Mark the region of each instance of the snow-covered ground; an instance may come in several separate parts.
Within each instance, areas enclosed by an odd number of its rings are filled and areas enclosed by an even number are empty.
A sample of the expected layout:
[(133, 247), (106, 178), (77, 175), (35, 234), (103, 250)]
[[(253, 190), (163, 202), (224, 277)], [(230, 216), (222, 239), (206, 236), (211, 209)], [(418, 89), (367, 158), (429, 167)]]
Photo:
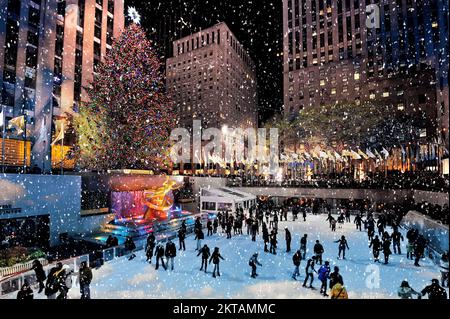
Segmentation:
[[(413, 261), (406, 259), (406, 243), (402, 241), (402, 255), (391, 255), (389, 265), (373, 263), (371, 250), (368, 246), (366, 231), (356, 231), (353, 223), (345, 224), (342, 229), (337, 228), (336, 232), (331, 232), (325, 215), (313, 216), (309, 215), (306, 222), (300, 221), (279, 222), (278, 251), (276, 255), (264, 252), (262, 239), (259, 235), (256, 242), (252, 242), (250, 236), (244, 234), (227, 239), (219, 227), (219, 233), (210, 237), (206, 237), (202, 244), (207, 243), (211, 250), (217, 246), (225, 260), (220, 263), (221, 277), (212, 278), (213, 264), (208, 265), (208, 273), (199, 270), (201, 261), (195, 250), (196, 242), (193, 236), (186, 237), (187, 251), (178, 251), (175, 260), (175, 270), (155, 270), (154, 257), (151, 265), (145, 262), (144, 251), (139, 251), (136, 258), (130, 261), (125, 258), (120, 258), (107, 263), (97, 270), (93, 270), (93, 281), (91, 285), (91, 298), (262, 298), (324, 298), (319, 293), (320, 284), (316, 274), (313, 284), (318, 290), (303, 288), (305, 260), (300, 265), (301, 277), (296, 281), (291, 278), (293, 270), (292, 255), (299, 247), (300, 238), (304, 233), (308, 234), (308, 256), (312, 255), (312, 249), (316, 239), (320, 240), (325, 249), (324, 260), (330, 260), (331, 270), (336, 264), (339, 268), (350, 298), (397, 298), (397, 290), (402, 280), (407, 279), (412, 287), (419, 291), (429, 284), (432, 278), (440, 278), (439, 268), (427, 259), (422, 260), (420, 268), (414, 266)], [(248, 260), (254, 252), (259, 252), (259, 260), (264, 267), (258, 267), (259, 276), (255, 279), (251, 278)], [(342, 235), (346, 236), (350, 248), (347, 252), (346, 260), (337, 259), (338, 245), (332, 241), (339, 239)], [(284, 229), (286, 225), (292, 233), (291, 253), (285, 253)], [(69, 293), (69, 298), (80, 298), (78, 287), (74, 284)], [(35, 298), (46, 298), (43, 294), (35, 294)], [(15, 298), (15, 293), (7, 297)], [(393, 232), (388, 228), (389, 233)]]

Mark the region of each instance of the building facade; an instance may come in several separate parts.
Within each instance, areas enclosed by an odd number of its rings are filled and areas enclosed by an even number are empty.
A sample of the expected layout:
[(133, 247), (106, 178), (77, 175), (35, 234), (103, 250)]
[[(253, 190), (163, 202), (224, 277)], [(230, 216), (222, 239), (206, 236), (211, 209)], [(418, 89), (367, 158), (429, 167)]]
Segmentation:
[(329, 104), (337, 101), (360, 102), (372, 101), (389, 105), (397, 112), (418, 112), (427, 114), (426, 128), (429, 137), (443, 137), (448, 144), (448, 2), (436, 0), (283, 0), (284, 59), (283, 64), (285, 117), (293, 117), (303, 108)]
[[(80, 102), (88, 99), (85, 89), (90, 86), (97, 65), (111, 48), (112, 40), (120, 35), (124, 27), (124, 0), (6, 0), (1, 2), (0, 13), (0, 64), (1, 104), (6, 113), (6, 121), (14, 117), (25, 115), (29, 134), (27, 138), (31, 145), (31, 166), (46, 173), (52, 169), (51, 150), (53, 120), (77, 110)], [(11, 138), (23, 139), (22, 135)]]
[(257, 99), (255, 66), (249, 55), (224, 22), (173, 42), (173, 48), (174, 56), (166, 60), (166, 84), (168, 92), (177, 105), (180, 127), (190, 128), (194, 119), (201, 120), (203, 127), (222, 127), (226, 125), (230, 127), (238, 128), (257, 127)]

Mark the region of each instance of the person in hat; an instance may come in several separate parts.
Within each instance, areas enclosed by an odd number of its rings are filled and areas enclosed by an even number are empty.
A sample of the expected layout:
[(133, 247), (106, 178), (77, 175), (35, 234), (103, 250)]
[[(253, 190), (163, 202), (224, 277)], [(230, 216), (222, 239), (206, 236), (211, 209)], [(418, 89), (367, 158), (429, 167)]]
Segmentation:
[(408, 281), (404, 280), (405, 281), (402, 281), (401, 285), (398, 289), (398, 295), (400, 298), (401, 299), (413, 299), (413, 295), (417, 295), (419, 299), (421, 298), (421, 294), (410, 287)]
[(338, 283), (336, 284), (335, 284), (331, 291), (331, 294), (330, 298), (333, 299), (348, 299), (348, 294), (345, 287), (342, 284)]
[(25, 280), (24, 283), (19, 291), (17, 295), (17, 299), (20, 300), (30, 300), (34, 299), (34, 295), (29, 283), (28, 280)]
[(252, 256), (249, 261), (249, 265), (251, 266), (252, 270), (251, 277), (253, 278), (257, 278), (255, 277), (259, 275), (256, 273), (257, 267), (257, 265), (262, 266), (262, 265), (258, 260), (258, 254), (256, 251)]
[(446, 290), (439, 285), (439, 280), (437, 279), (432, 279), (432, 281), (431, 285), (425, 287), (421, 292), (422, 296), (424, 296), (428, 293), (428, 299), (447, 299), (447, 294)]

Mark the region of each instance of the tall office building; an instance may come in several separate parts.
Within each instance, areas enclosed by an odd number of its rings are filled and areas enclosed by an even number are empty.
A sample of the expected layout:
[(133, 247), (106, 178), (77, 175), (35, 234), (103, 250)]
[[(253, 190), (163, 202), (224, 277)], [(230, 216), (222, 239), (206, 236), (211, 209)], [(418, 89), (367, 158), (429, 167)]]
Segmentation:
[[(338, 101), (346, 101), (359, 103), (369, 101), (390, 105), (395, 111), (427, 114), (425, 124), (429, 137), (444, 136), (448, 146), (448, 2), (435, 0), (283, 0), (284, 61), (283, 65), (285, 117), (293, 117), (303, 108), (329, 104)], [(372, 19), (366, 24), (366, 9), (373, 9)]]
[[(6, 113), (6, 120), (22, 115), (26, 117), (28, 132), (27, 140), (31, 147), (31, 166), (44, 172), (51, 171), (51, 151), (53, 119), (77, 110), (79, 102), (89, 100), (85, 88), (90, 86), (97, 66), (103, 57), (111, 48), (113, 38), (119, 37), (124, 27), (124, 0), (6, 0), (1, 2), (0, 13), (0, 66), (1, 104)], [(20, 157), (14, 156), (21, 147), (23, 136), (9, 136), (6, 152), (7, 164), (12, 166), (21, 165)]]
[(179, 114), (179, 127), (192, 127), (193, 118), (201, 120), (203, 127), (220, 127), (224, 126), (245, 128), (257, 126), (257, 99), (255, 66), (251, 58), (224, 22), (175, 41), (173, 43), (174, 56), (166, 60), (166, 71), (167, 91), (176, 103)]

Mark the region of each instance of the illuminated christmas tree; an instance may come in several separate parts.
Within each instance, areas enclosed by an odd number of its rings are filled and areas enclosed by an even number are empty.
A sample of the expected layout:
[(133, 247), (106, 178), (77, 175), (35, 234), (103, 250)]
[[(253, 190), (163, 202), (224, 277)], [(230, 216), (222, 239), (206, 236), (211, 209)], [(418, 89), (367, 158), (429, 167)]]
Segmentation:
[(105, 58), (98, 66), (92, 85), (88, 90), (90, 102), (81, 106), (80, 111), (75, 118), (78, 140), (77, 150), (79, 167), (98, 170), (127, 168), (134, 169), (162, 169), (169, 158), (169, 135), (176, 122), (176, 117), (172, 101), (165, 94), (163, 76), (161, 70), (161, 64), (157, 56), (153, 43), (147, 39), (145, 33), (141, 27), (133, 22), (114, 43), (112, 49)]

